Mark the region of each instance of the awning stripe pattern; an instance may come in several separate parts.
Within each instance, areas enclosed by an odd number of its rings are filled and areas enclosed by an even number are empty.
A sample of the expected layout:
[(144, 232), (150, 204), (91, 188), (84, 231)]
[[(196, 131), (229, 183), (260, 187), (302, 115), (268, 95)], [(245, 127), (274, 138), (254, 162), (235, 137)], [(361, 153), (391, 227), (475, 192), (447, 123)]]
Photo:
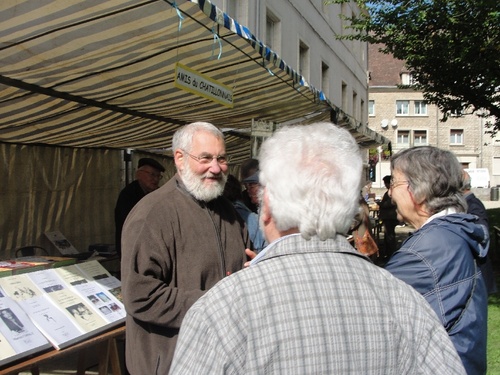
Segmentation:
[[(169, 147), (172, 135), (179, 126), (194, 121), (210, 121), (222, 128), (229, 128), (243, 136), (228, 136), (228, 145), (242, 158), (249, 157), (250, 143), (249, 131), (252, 119), (286, 123), (306, 117), (329, 120), (332, 110), (343, 113), (326, 99), (323, 93), (312, 87), (274, 52), (257, 39), (250, 31), (208, 1), (130, 0), (87, 0), (57, 1), (3, 0), (0, 4), (0, 142), (86, 147), (160, 149)], [(174, 87), (175, 63), (180, 63), (233, 89), (234, 105), (232, 109)], [(341, 125), (348, 128), (362, 145), (387, 143), (387, 139), (341, 115)]]

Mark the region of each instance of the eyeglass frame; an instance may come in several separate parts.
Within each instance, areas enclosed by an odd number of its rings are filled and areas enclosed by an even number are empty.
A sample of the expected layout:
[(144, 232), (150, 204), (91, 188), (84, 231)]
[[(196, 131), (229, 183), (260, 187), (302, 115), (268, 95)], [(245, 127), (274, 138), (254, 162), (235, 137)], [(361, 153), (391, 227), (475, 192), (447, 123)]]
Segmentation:
[[(219, 155), (203, 154), (200, 156), (196, 156), (190, 153), (185, 150), (181, 149), (181, 151), (189, 156), (198, 162), (203, 165), (208, 165), (215, 159), (218, 164), (221, 165), (228, 165), (231, 159), (231, 155)], [(223, 159), (222, 161), (219, 159)]]
[(150, 177), (159, 179), (160, 180), (164, 178), (163, 174), (159, 173), (158, 174), (153, 172), (148, 171), (144, 169), (138, 169), (139, 172), (143, 172), (147, 173)]
[(391, 175), (390, 184), (389, 182), (389, 187), (391, 190), (394, 189), (399, 186), (406, 184), (409, 186), (410, 182), (409, 180), (403, 180), (395, 181), (393, 177)]

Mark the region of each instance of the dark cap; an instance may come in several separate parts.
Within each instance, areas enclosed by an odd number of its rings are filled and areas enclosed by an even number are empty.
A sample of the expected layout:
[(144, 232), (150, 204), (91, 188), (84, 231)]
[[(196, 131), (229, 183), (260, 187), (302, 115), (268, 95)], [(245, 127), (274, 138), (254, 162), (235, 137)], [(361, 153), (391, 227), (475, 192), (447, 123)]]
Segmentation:
[(152, 167), (158, 170), (159, 171), (164, 172), (165, 170), (165, 168), (156, 160), (152, 158), (141, 158), (138, 163), (138, 168), (140, 168), (143, 166), (147, 165)]
[(242, 181), (244, 183), (259, 183), (259, 172), (256, 172)]

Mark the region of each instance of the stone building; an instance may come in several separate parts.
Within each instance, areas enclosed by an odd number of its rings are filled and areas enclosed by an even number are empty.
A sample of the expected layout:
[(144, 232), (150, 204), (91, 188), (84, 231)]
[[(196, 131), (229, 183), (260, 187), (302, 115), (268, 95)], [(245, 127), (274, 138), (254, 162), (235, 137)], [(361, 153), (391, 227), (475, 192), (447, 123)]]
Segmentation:
[(328, 99), (359, 127), (365, 127), (367, 122), (368, 89), (367, 74), (368, 68), (367, 43), (357, 41), (339, 40), (335, 37), (347, 32), (338, 14), (350, 15), (360, 13), (354, 3), (325, 5), (323, 0), (213, 0), (212, 2), (241, 24), (246, 26), (262, 41), (300, 74), (309, 84), (323, 92)]
[[(486, 120), (473, 114), (451, 115), (446, 122), (441, 122), (442, 114), (437, 107), (426, 103), (421, 92), (410, 89), (400, 89), (398, 85), (411, 83), (411, 76), (405, 67), (404, 62), (378, 51), (379, 45), (369, 45), (369, 92), (368, 119), (369, 127), (391, 140), (392, 152), (417, 145), (431, 145), (453, 151), (464, 167), (472, 169), (485, 168), (489, 171), (490, 181), (490, 186), (495, 186), (500, 183), (500, 138), (493, 138), (487, 133)], [(377, 174), (374, 186), (379, 187), (383, 186), (381, 179), (384, 175), (389, 174), (389, 161), (383, 161), (375, 167)]]

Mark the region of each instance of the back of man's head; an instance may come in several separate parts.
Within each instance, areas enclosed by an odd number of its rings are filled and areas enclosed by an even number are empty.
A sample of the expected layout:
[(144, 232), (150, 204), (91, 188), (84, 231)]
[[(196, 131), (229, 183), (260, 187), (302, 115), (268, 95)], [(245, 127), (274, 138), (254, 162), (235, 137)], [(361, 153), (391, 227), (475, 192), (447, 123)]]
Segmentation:
[(283, 231), (294, 228), (298, 229), (305, 239), (316, 235), (321, 239), (334, 238), (337, 233), (346, 233), (357, 208), (362, 171), (362, 160), (358, 145), (349, 132), (331, 123), (316, 123), (309, 125), (301, 125), (283, 128), (263, 143), (259, 156), (260, 166), (259, 178), (268, 199), (270, 211), (278, 230)]

